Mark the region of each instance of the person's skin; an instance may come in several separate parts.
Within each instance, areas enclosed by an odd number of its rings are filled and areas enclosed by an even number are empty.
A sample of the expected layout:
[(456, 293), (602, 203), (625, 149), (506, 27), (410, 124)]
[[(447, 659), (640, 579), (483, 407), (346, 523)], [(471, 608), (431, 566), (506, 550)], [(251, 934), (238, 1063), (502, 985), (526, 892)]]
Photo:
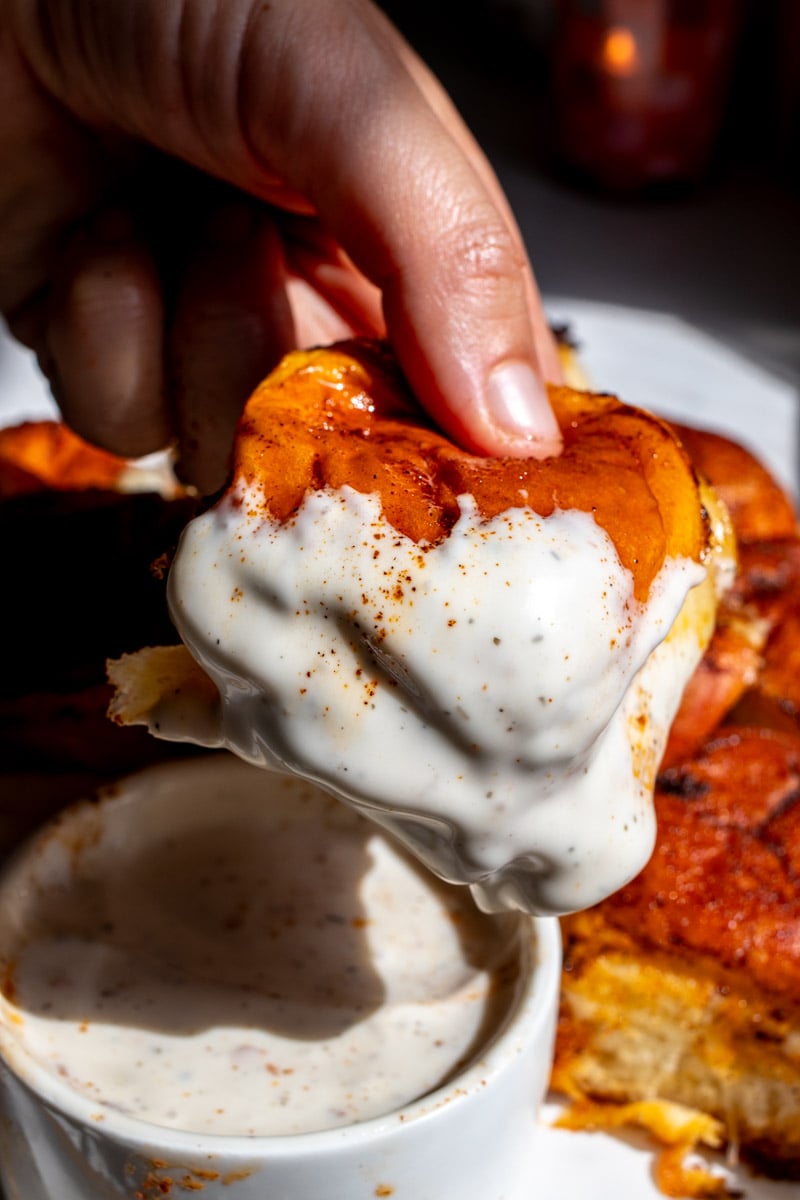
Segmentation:
[(354, 334), (388, 335), (410, 384), (431, 416), (465, 447), (485, 453), (546, 456), (561, 445), (542, 381), (559, 378), (559, 368), (522, 241), (495, 177), (441, 88), (377, 8), (362, 0), (0, 0), (0, 307), (15, 335), (36, 351), (66, 419), (81, 435), (120, 454), (137, 455), (159, 448), (176, 435), (184, 474), (205, 491), (220, 485), (236, 416), (249, 390), (287, 349)]

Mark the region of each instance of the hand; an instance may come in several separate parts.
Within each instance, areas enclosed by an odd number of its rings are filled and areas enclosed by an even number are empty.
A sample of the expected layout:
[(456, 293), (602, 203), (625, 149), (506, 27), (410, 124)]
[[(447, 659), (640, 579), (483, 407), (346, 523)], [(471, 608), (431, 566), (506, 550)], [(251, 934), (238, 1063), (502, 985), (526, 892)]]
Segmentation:
[(560, 378), (558, 364), (519, 232), (491, 169), (435, 80), (370, 0), (0, 0), (0, 307), (15, 335), (35, 350), (66, 418), (80, 434), (119, 453), (138, 456), (177, 436), (183, 473), (205, 491), (220, 485), (236, 418), (247, 393), (287, 349), (353, 334), (388, 334), (412, 387), (433, 418), (463, 445), (478, 452), (544, 455), (558, 451), (560, 439), (541, 381)]

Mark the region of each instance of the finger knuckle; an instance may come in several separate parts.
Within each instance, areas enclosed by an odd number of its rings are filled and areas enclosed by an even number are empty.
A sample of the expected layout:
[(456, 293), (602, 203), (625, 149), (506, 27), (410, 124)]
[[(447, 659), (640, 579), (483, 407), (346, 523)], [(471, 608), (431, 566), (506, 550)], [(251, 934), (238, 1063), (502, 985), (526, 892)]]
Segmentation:
[(446, 250), (459, 275), (461, 284), (465, 288), (485, 289), (488, 285), (499, 288), (518, 283), (524, 270), (524, 256), (505, 226), (495, 221), (480, 218), (460, 224), (452, 230), (450, 243)]

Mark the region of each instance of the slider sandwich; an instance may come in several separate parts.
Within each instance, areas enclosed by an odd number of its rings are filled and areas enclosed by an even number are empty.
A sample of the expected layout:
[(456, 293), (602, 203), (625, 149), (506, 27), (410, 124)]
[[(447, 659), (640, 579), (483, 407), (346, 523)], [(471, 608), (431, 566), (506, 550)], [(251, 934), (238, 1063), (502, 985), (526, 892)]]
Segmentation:
[(465, 452), (432, 427), (409, 393), (389, 353), (378, 343), (355, 342), (289, 355), (251, 397), (239, 425), (230, 485), (215, 505), (186, 528), (169, 575), (169, 606), (183, 645), (151, 648), (110, 663), (114, 720), (145, 725), (158, 737), (228, 748), (249, 761), (310, 778), (396, 834), (431, 870), (470, 888), (482, 907), (559, 913), (588, 907), (635, 876), (651, 852), (655, 831), (651, 800), (656, 771), (683, 690), (710, 638), (732, 554), (724, 510), (697, 477), (679, 440), (664, 423), (609, 396), (553, 387), (550, 398), (565, 441), (562, 454), (544, 461), (484, 458)]

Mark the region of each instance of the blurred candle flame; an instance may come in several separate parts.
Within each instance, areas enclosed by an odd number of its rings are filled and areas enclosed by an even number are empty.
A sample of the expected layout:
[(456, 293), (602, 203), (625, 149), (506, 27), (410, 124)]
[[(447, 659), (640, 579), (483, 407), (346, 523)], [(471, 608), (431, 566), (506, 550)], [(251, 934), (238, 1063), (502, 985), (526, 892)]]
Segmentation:
[(629, 77), (636, 72), (639, 66), (639, 54), (636, 40), (630, 29), (622, 26), (615, 26), (607, 30), (603, 40), (602, 53), (602, 65), (608, 74), (617, 77)]

